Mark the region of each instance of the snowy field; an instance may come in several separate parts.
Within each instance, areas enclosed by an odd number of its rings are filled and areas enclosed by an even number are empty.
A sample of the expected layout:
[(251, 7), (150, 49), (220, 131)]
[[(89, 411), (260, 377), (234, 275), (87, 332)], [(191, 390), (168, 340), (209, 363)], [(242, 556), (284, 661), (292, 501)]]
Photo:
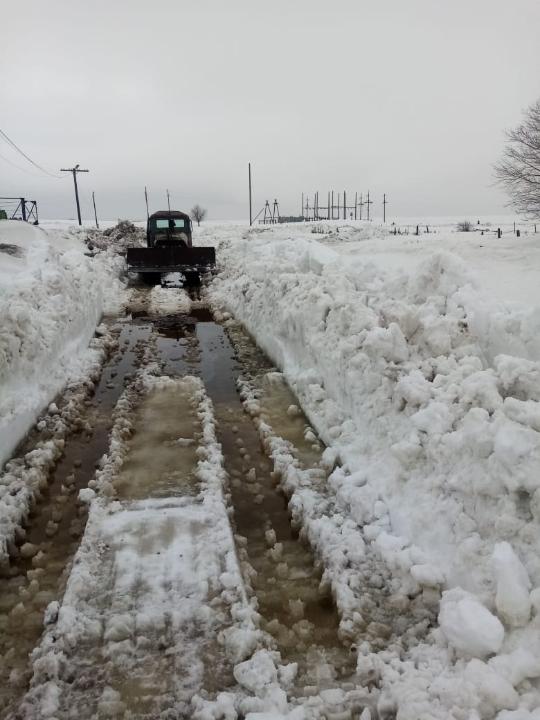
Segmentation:
[[(419, 226), (420, 236), (415, 236), (415, 225), (395, 225), (408, 229), (410, 234), (394, 236), (381, 226), (359, 228), (336, 225), (333, 233), (321, 241), (346, 257), (348, 263), (371, 261), (385, 270), (393, 272), (400, 270), (414, 271), (427, 254), (443, 250), (462, 258), (477, 284), (481, 285), (488, 295), (499, 300), (529, 304), (538, 304), (540, 300), (538, 277), (540, 270), (540, 222), (537, 227), (538, 233), (534, 233), (534, 223), (517, 223), (521, 236), (517, 238), (513, 231), (513, 223), (504, 218), (492, 218), (489, 223), (473, 227), (473, 232), (455, 232), (456, 223), (438, 224), (434, 218), (432, 224), (429, 219)], [(500, 226), (503, 237), (497, 238), (496, 230)], [(425, 231), (427, 226), (430, 231), (429, 235)]]
[[(373, 695), (360, 717), (405, 720), (536, 720), (540, 719), (540, 238), (531, 223), (519, 225), (520, 238), (504, 217), (473, 227), (474, 232), (456, 232), (453, 221), (426, 219), (415, 236), (413, 222), (385, 226), (374, 223), (321, 222), (267, 227), (211, 223), (194, 229), (194, 244), (216, 245), (219, 268), (205, 295), (222, 323), (241, 322), (280, 371), (325, 447), (319, 473), (301, 471), (290, 455), (290, 447), (261, 414), (257, 390), (245, 379), (240, 385), (242, 400), (291, 499), (290, 509), (321, 562), (340, 616), (340, 633), (353, 643), (358, 672)], [(49, 607), (42, 643), (33, 655), (34, 677), (23, 707), (27, 717), (69, 717), (70, 682), (64, 672), (65, 657), (91, 676), (100, 656), (108, 659), (95, 700), (103, 717), (127, 717), (132, 710), (112, 687), (136, 623), (145, 623), (145, 639), (130, 660), (137, 674), (154, 651), (152, 624), (185, 612), (175, 620), (193, 664), (189, 673), (175, 636), (166, 633), (168, 662), (162, 672), (184, 673), (184, 717), (264, 720), (358, 716), (322, 714), (323, 700), (297, 704), (286, 694), (295, 672), (272, 654), (246, 597), (227, 519), (226, 479), (212, 406), (200, 381), (160, 379), (157, 367), (139, 374), (116, 407), (109, 451), (81, 500), (90, 504), (90, 518), (62, 602)], [(63, 386), (81, 381), (103, 356), (103, 348), (88, 347), (104, 313), (118, 314), (128, 295), (121, 281), (123, 262), (104, 241), (93, 240), (102, 251), (88, 258), (82, 234), (62, 223), (45, 223), (47, 230), (0, 221), (0, 303), (4, 319), (0, 333), (0, 460), (5, 460)], [(195, 439), (198, 492), (179, 501), (151, 495), (115, 500), (112, 485), (137, 477), (135, 450), (129, 446), (135, 403), (159, 389), (189, 388), (202, 430)], [(418, 624), (380, 649), (365, 636), (366, 597), (375, 591), (386, 598), (396, 628), (422, 606), (435, 620)], [(238, 688), (208, 700), (197, 656), (218, 630)], [(189, 313), (190, 301), (182, 290), (156, 288), (149, 295), (154, 314)], [(0, 505), (0, 526), (16, 531), (11, 500)], [(153, 540), (152, 552), (163, 555), (155, 564), (138, 539), (143, 531)], [(200, 638), (185, 628), (190, 617), (200, 620)], [(158, 697), (174, 691), (152, 678)], [(106, 614), (104, 593), (113, 597), (114, 615)], [(186, 563), (175, 568), (171, 556), (186, 553)], [(218, 596), (234, 609), (232, 624)], [(91, 649), (87, 658), (77, 649), (80, 642)], [(323, 701), (347, 696), (337, 689)], [(317, 442), (313, 431), (306, 431), (306, 442)], [(199, 692), (190, 711), (190, 692)]]

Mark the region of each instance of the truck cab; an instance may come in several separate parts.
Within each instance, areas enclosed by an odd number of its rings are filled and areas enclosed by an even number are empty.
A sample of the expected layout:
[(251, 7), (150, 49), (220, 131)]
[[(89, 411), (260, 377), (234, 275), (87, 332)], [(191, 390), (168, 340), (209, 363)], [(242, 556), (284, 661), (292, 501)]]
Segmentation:
[(178, 211), (158, 211), (149, 216), (147, 223), (147, 244), (149, 248), (174, 245), (179, 245), (192, 248), (192, 223), (189, 215)]
[(148, 217), (147, 228), (147, 247), (133, 247), (127, 248), (126, 258), (128, 272), (140, 274), (145, 282), (153, 284), (159, 282), (163, 275), (170, 273), (181, 273), (187, 284), (200, 282), (200, 275), (208, 273), (215, 267), (215, 248), (211, 246), (192, 247), (192, 223), (188, 214), (178, 211), (156, 211)]

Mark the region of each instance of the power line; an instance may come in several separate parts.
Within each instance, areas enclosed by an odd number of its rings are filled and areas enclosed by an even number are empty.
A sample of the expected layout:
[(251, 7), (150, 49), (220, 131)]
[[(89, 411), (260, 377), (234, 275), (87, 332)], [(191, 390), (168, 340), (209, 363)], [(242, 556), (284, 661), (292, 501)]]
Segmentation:
[(52, 177), (59, 179), (62, 177), (49, 172), (34, 161), (12, 141), (4, 131), (0, 129), (0, 135), (20, 154), (34, 166), (46, 174)]
[(34, 173), (12, 162), (12, 161), (1, 154), (0, 155), (0, 159), (4, 161), (10, 165), (11, 166), (31, 176), (36, 177), (41, 177), (36, 173)]

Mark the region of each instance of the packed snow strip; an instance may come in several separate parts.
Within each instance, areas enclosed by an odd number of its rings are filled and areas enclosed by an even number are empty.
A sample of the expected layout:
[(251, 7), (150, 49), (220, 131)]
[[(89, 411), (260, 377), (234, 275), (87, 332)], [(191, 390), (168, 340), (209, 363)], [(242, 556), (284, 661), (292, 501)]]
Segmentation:
[(1, 221), (0, 226), (0, 356), (0, 465), (10, 456), (17, 444), (35, 421), (38, 414), (64, 386), (68, 380), (81, 379), (98, 356), (95, 350), (88, 346), (103, 313), (117, 311), (122, 287), (117, 279), (124, 261), (111, 254), (99, 253), (93, 258), (86, 257), (83, 239), (70, 232), (46, 232), (25, 222)]
[[(223, 491), (226, 479), (220, 447), (216, 439), (212, 405), (199, 378), (173, 379), (156, 375), (158, 367), (150, 365), (143, 369), (123, 394), (116, 409), (109, 453), (104, 457), (92, 487), (80, 492), (81, 501), (90, 503), (89, 518), (83, 540), (75, 558), (62, 603), (51, 603), (45, 617), (46, 633), (33, 655), (33, 681), (20, 709), (22, 718), (71, 717), (75, 707), (81, 717), (99, 716), (155, 716), (174, 709), (179, 715), (204, 720), (221, 716), (258, 718), (257, 712), (279, 712), (289, 718), (289, 707), (285, 687), (292, 681), (297, 667), (281, 665), (278, 653), (267, 650), (268, 638), (258, 627), (259, 617), (245, 594)], [(198, 449), (197, 474), (201, 488), (197, 497), (149, 498), (132, 502), (118, 502), (114, 497), (114, 481), (129, 453), (129, 440), (133, 431), (132, 418), (135, 405), (156, 390), (180, 385), (189, 388), (197, 405), (202, 434)], [(223, 690), (222, 653), (235, 677), (230, 690)], [(203, 697), (196, 694), (199, 688), (206, 691)]]
[(179, 288), (167, 288), (159, 286), (155, 286), (150, 290), (149, 313), (161, 315), (182, 313), (187, 315), (191, 308), (191, 301), (189, 296), (186, 291)]
[[(271, 231), (220, 242), (222, 271), (209, 290), (213, 301), (234, 314), (284, 372), (322, 438), (332, 448), (340, 464), (329, 480), (342, 512), (361, 528), (364, 541), (386, 564), (393, 577), (392, 588), (405, 596), (443, 591), (439, 629), (416, 648), (403, 676), (379, 657), (372, 659), (398, 706), (399, 717), (457, 717), (473, 709), (485, 718), (505, 709), (533, 710), (540, 705), (540, 698), (526, 679), (540, 676), (536, 602), (540, 580), (538, 517), (540, 454), (540, 344), (540, 309), (504, 306), (479, 292), (462, 262), (450, 254), (433, 254), (410, 275), (386, 273), (375, 265), (358, 261), (351, 269), (329, 249), (301, 239), (273, 240)], [(510, 672), (519, 654), (521, 673)], [(434, 675), (443, 673), (444, 680), (433, 685)], [(490, 686), (507, 689), (490, 696)], [(460, 625), (471, 632), (457, 632)]]
[[(80, 717), (95, 717), (95, 712), (115, 717), (140, 716), (142, 695), (152, 718), (172, 705), (184, 714), (191, 697), (203, 683), (205, 650), (212, 652), (212, 640), (227, 620), (220, 596), (224, 589), (220, 581), (228, 545), (213, 517), (204, 506), (182, 498), (140, 500), (127, 506), (99, 501), (93, 502), (83, 543), (77, 555), (61, 606), (49, 607), (45, 619), (51, 623), (34, 658), (34, 676), (31, 689), (20, 710), (23, 718), (70, 717), (70, 708), (84, 703)], [(123, 690), (127, 681), (133, 685), (132, 697)], [(213, 658), (217, 674), (220, 661), (216, 652)]]
[(40, 499), (41, 493), (47, 486), (51, 472), (62, 454), (66, 438), (82, 424), (81, 415), (84, 409), (84, 402), (93, 392), (101, 371), (104, 358), (111, 352), (117, 341), (115, 335), (103, 325), (98, 328), (98, 333), (89, 344), (89, 351), (80, 367), (83, 380), (69, 382), (61, 402), (50, 404), (43, 415), (38, 418), (36, 441), (33, 447), (24, 456), (13, 458), (7, 462), (3, 471), (0, 475), (0, 566), (7, 564), (10, 557), (18, 552), (15, 542), (24, 538), (23, 526), (33, 505)]
[(176, 314), (189, 314), (192, 306), (192, 302), (187, 292), (180, 288), (173, 288), (157, 286), (143, 290), (137, 286), (127, 289), (126, 308), (132, 314), (146, 313), (151, 316), (160, 316)]

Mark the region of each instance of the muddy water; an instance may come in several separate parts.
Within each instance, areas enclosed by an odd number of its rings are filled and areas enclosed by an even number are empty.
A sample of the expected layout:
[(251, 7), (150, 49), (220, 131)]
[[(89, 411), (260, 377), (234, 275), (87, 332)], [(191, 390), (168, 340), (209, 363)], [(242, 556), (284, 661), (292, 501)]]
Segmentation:
[[(247, 560), (256, 573), (249, 581), (256, 596), (264, 627), (274, 638), (284, 660), (299, 662), (298, 686), (322, 689), (334, 686), (337, 680), (353, 677), (355, 655), (339, 641), (337, 634), (339, 619), (328, 590), (320, 590), (320, 574), (310, 549), (299, 540), (297, 532), (291, 527), (286, 498), (277, 488), (270, 461), (263, 451), (255, 425), (243, 409), (235, 384), (241, 371), (263, 379), (273, 366), (244, 333), (241, 364), (224, 329), (206, 311), (198, 311), (194, 327), (190, 318), (178, 318), (176, 330), (172, 319), (155, 327), (161, 335), (158, 345), (166, 371), (172, 374), (183, 374), (187, 358), (179, 352), (179, 345), (189, 351), (197, 341), (198, 352), (193, 352), (189, 365), (190, 372), (200, 375), (213, 402), (217, 425), (217, 434), (223, 450), (225, 466), (231, 480), (231, 498), (234, 511), (234, 522), (241, 557), (247, 554)], [(305, 419), (301, 414), (289, 415), (286, 410), (296, 401), (288, 387), (278, 380), (274, 385), (274, 402), (268, 402), (264, 410), (283, 436), (295, 444), (298, 456), (306, 466), (314, 466), (320, 458), (321, 451), (316, 439), (308, 434)]]
[[(319, 589), (320, 575), (313, 556), (291, 526), (285, 497), (277, 490), (270, 462), (262, 450), (253, 421), (244, 413), (235, 385), (240, 372), (249, 374), (258, 381), (272, 383), (271, 401), (263, 401), (263, 411), (280, 434), (294, 444), (296, 454), (305, 466), (315, 466), (321, 454), (301, 415), (287, 414), (287, 408), (296, 401), (284, 383), (266, 377), (274, 368), (246, 335), (242, 337), (240, 362), (222, 326), (214, 322), (208, 310), (196, 308), (189, 314), (149, 316), (143, 292), (136, 312), (124, 322), (120, 336), (120, 349), (106, 365), (100, 383), (86, 409), (81, 433), (68, 439), (64, 453), (47, 492), (29, 520), (26, 539), (38, 546), (45, 554), (38, 563), (14, 557), (9, 576), (0, 585), (0, 717), (6, 717), (28, 682), (28, 654), (38, 642), (42, 629), (42, 613), (48, 602), (62, 595), (66, 570), (78, 543), (86, 520), (76, 501), (78, 489), (87, 485), (102, 454), (107, 450), (112, 410), (123, 388), (124, 379), (135, 370), (146, 345), (154, 345), (164, 374), (177, 375), (193, 374), (201, 376), (215, 407), (218, 438), (223, 448), (226, 468), (231, 479), (231, 495), (239, 550), (256, 572), (256, 576), (246, 575), (254, 590), (265, 629), (273, 636), (284, 660), (299, 662), (298, 690), (330, 687), (354, 674), (353, 654), (337, 638), (338, 617), (330, 597)], [(137, 412), (132, 448), (116, 486), (121, 499), (131, 501), (148, 497), (193, 496), (196, 482), (192, 472), (194, 444), (200, 431), (195, 409), (178, 397), (178, 405), (158, 393)], [(134, 706), (142, 697), (130, 688), (129, 681), (119, 676), (114, 682), (128, 706)], [(209, 647), (204, 672), (212, 665), (215, 648)], [(136, 438), (147, 438), (148, 445), (138, 446)], [(159, 454), (151, 452), (159, 443), (162, 447)], [(171, 422), (177, 428), (171, 435)], [(84, 706), (84, 687), (80, 699)]]
[(317, 467), (320, 462), (324, 446), (310, 426), (306, 417), (298, 405), (298, 400), (287, 383), (282, 373), (276, 371), (270, 362), (243, 328), (238, 323), (231, 323), (227, 328), (227, 332), (235, 349), (238, 358), (244, 369), (242, 374), (247, 377), (258, 395), (261, 408), (261, 415), (275, 431), (281, 437), (290, 443), (292, 453), (304, 468)]
[(26, 525), (24, 542), (35, 544), (41, 553), (34, 558), (12, 557), (8, 572), (9, 576), (0, 580), (0, 717), (6, 717), (26, 686), (29, 678), (28, 655), (39, 641), (43, 628), (43, 613), (48, 603), (62, 595), (66, 578), (64, 572), (76, 550), (86, 522), (85, 510), (77, 502), (78, 490), (87, 486), (102, 455), (107, 451), (112, 409), (123, 389), (124, 377), (135, 369), (145, 335), (134, 333), (130, 327), (124, 326), (119, 335), (118, 351), (106, 362), (96, 390), (83, 411), (81, 430), (67, 438), (64, 453), (52, 474), (50, 483), (31, 512)]

